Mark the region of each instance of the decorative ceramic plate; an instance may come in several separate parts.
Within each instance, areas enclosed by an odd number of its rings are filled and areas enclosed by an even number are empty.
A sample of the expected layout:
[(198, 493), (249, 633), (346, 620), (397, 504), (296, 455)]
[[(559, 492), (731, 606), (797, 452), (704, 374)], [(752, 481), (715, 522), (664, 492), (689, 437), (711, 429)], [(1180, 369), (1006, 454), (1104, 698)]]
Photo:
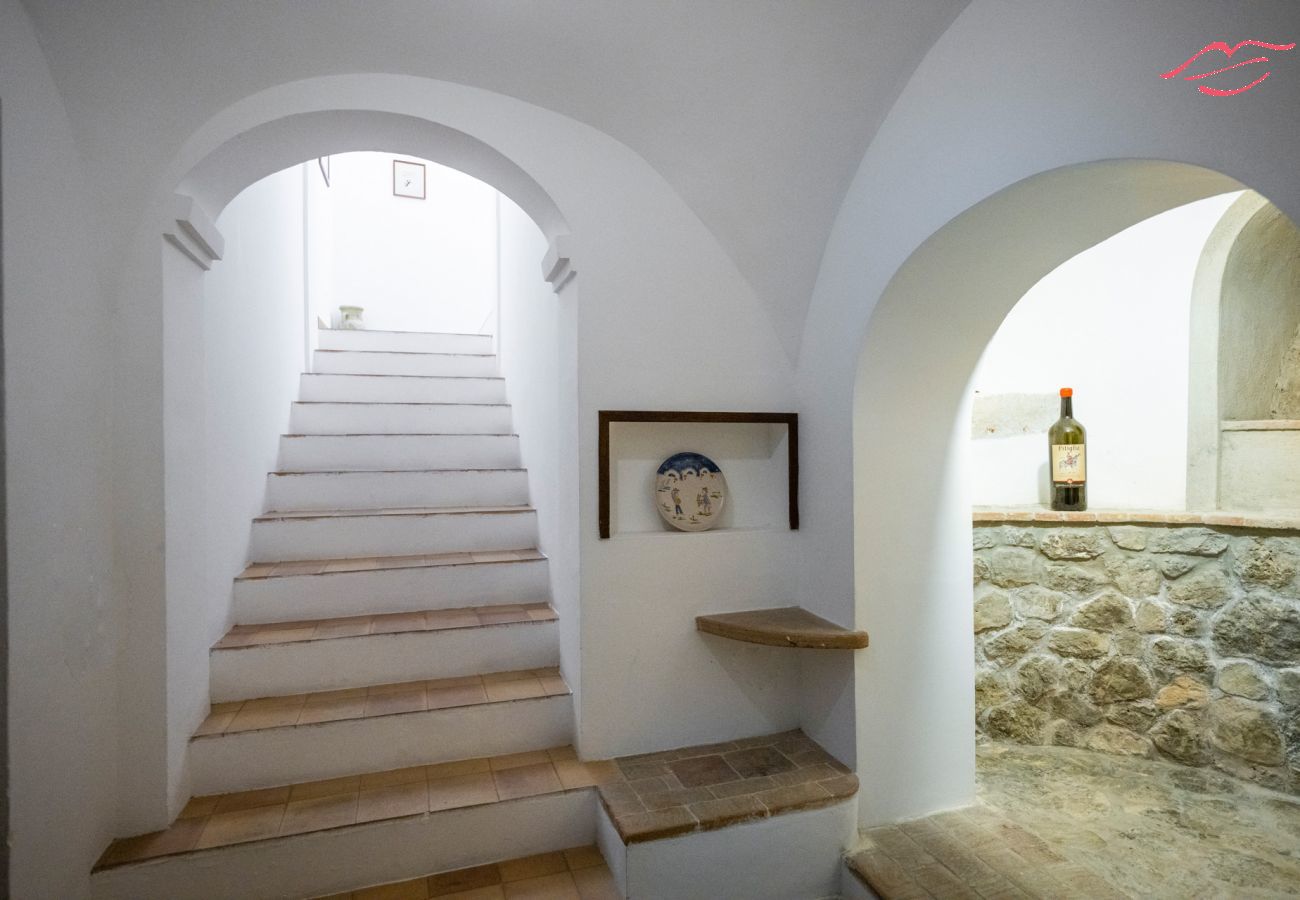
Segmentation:
[(718, 466), (709, 458), (695, 452), (680, 452), (666, 459), (658, 468), (655, 495), (657, 509), (664, 520), (677, 529), (692, 532), (708, 530), (718, 524), (727, 495), (726, 481)]

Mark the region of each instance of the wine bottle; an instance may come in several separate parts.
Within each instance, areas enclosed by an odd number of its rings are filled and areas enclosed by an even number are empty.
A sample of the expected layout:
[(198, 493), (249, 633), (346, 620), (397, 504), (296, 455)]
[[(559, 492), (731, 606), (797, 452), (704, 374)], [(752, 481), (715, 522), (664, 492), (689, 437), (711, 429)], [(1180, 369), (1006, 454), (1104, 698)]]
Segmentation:
[(1087, 509), (1086, 462), (1086, 431), (1083, 425), (1073, 418), (1072, 399), (1072, 388), (1061, 388), (1060, 393), (1060, 418), (1049, 428), (1049, 467), (1051, 482), (1051, 509), (1065, 511), (1081, 511)]

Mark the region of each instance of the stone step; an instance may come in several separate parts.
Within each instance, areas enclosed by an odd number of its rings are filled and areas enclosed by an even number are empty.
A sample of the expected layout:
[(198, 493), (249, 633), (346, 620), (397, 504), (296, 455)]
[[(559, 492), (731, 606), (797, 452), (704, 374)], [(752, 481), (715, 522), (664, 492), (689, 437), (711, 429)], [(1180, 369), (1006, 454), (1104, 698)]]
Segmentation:
[(235, 701), (261, 696), (341, 689), (360, 684), (376, 684), (451, 677), (467, 671), (554, 667), (559, 665), (557, 615), (548, 604), (493, 606), (255, 625), (236, 625), (209, 653), (212, 701)]
[(499, 374), (497, 357), (491, 354), (393, 352), (369, 350), (355, 351), (318, 349), (313, 354), (313, 372), (327, 374), (347, 374), (492, 377)]
[(521, 462), (518, 435), (502, 433), (462, 434), (414, 433), (358, 433), (325, 435), (303, 434), (281, 435), (277, 470), (287, 472), (420, 470), (474, 468), (520, 468)]
[(318, 348), (323, 350), (409, 352), (432, 354), (458, 354), (489, 355), (494, 353), (493, 339), (491, 335), (368, 330), (358, 331), (335, 329), (320, 329), (318, 335)]
[[(262, 900), (323, 895), (438, 872), (460, 871), (494, 862), (590, 845), (594, 838), (594, 798), (591, 786), (609, 774), (610, 763), (579, 763), (570, 747), (386, 771), (377, 771), (324, 781), (288, 784), (258, 791), (194, 797), (167, 830), (112, 842), (91, 875), (95, 900)], [(542, 859), (507, 871), (512, 882), (530, 876)], [(595, 863), (589, 850), (573, 860), (574, 869)], [(441, 887), (450, 879), (434, 876)]]
[(491, 900), (510, 897), (530, 897), (545, 900), (623, 900), (615, 882), (597, 847), (589, 845), (486, 865), (459, 869), (418, 878), (376, 885), (352, 892), (337, 893), (317, 900), (431, 900), (436, 897), (451, 900)]
[(550, 602), (550, 589), (547, 559), (536, 548), (482, 553), (427, 554), (407, 557), (372, 557), (304, 560), (286, 563), (250, 565), (234, 582), (234, 618), (242, 625), (505, 604), (529, 604)]
[(365, 375), (306, 373), (300, 376), (299, 400), (306, 402), (458, 403), (504, 403), (506, 399), (505, 380), (500, 377)]
[(573, 715), (570, 691), (556, 669), (548, 668), (369, 686), (216, 704), (190, 742), (190, 771), (193, 790), (206, 793), (256, 789), (299, 781), (337, 778), (375, 769), (390, 769), (474, 757), (506, 754), (565, 742), (572, 735)]
[(373, 510), (321, 510), (270, 512), (253, 519), (249, 559), (256, 564), (322, 558), (401, 556), (510, 550), (537, 544), (537, 512), (529, 507), (392, 508)]
[(598, 842), (624, 896), (657, 900), (710, 900), (721, 897), (742, 897), (748, 900), (837, 897), (842, 875), (842, 853), (856, 832), (858, 780), (852, 773), (800, 730), (617, 759), (623, 779), (604, 782), (597, 788), (602, 802), (597, 824)]
[(267, 483), (267, 504), (270, 509), (299, 511), (310, 510), (386, 508), (406, 505), (420, 507), (479, 506), (523, 506), (529, 503), (528, 472), (524, 469), (454, 469), (448, 470), (361, 472), (269, 473)]
[(417, 403), (411, 402), (385, 403), (365, 401), (334, 402), (313, 401), (292, 403), (290, 415), (290, 429), (295, 434), (399, 434), (422, 433), (465, 434), (509, 433), (512, 426), (511, 407), (503, 403)]

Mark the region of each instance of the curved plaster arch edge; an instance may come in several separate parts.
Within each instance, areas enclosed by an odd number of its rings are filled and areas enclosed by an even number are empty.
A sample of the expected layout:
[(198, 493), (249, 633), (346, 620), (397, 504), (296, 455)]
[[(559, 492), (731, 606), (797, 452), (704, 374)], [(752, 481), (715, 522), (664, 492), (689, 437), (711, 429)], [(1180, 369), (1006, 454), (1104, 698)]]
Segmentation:
[(1190, 305), (1190, 334), (1186, 496), (1189, 509), (1217, 509), (1219, 505), (1220, 385), (1220, 302), (1224, 278), (1232, 248), (1254, 217), (1270, 203), (1267, 199), (1254, 191), (1247, 191), (1228, 210), (1214, 227), (1203, 249), (1194, 274)]
[[(878, 637), (872, 652), (855, 658), (857, 769), (869, 786), (859, 810), (864, 826), (897, 820), (969, 803), (974, 783), (974, 656), (970, 583), (972, 561), (965, 450), (970, 410), (966, 387), (988, 339), (1024, 292), (1060, 263), (1126, 227), (1171, 207), (1241, 186), (1228, 177), (1195, 166), (1142, 160), (1115, 160), (1055, 169), (1026, 179), (971, 206), (928, 237), (891, 277), (872, 313), (858, 363), (853, 400), (853, 502), (854, 620)], [(1158, 177), (1160, 188), (1139, 194), (1129, 190), (1132, 177)], [(925, 537), (900, 544), (890, 536), (902, 533)], [(924, 686), (882, 690), (892, 680)], [(1062, 205), (1080, 212), (1061, 223)], [(897, 751), (901, 729), (908, 753)]]

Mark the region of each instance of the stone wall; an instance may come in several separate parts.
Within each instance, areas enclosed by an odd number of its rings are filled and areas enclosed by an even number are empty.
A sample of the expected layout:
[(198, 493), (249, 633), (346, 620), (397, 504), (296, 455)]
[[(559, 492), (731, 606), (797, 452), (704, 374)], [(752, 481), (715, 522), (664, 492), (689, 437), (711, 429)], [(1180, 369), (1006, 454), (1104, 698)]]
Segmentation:
[(978, 730), (988, 738), (1030, 744), (1052, 744), (1166, 759), (1192, 766), (1211, 766), (1271, 788), (1300, 795), (1300, 531), (1278, 532), (1202, 525), (977, 523), (973, 535)]

